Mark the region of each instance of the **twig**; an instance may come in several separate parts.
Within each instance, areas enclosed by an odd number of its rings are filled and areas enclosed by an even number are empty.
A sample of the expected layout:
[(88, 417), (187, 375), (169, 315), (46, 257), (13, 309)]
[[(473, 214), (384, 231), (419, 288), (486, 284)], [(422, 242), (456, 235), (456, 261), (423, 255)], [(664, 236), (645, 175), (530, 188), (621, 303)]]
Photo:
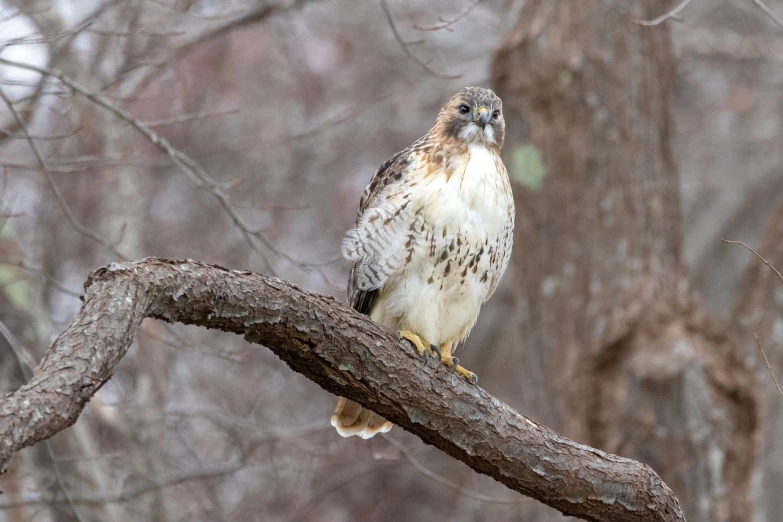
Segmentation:
[[(165, 56), (157, 57), (155, 63), (162, 65), (182, 60), (191, 53), (205, 43), (226, 35), (235, 30), (252, 25), (281, 14), (304, 8), (306, 4), (321, 0), (291, 0), (274, 3), (264, 2), (257, 7), (246, 12), (224, 16), (212, 16), (208, 17), (198, 16), (188, 12), (181, 11), (188, 16), (205, 20), (228, 20), (228, 21), (197, 36), (191, 40), (179, 46)], [(125, 82), (122, 90), (126, 93), (142, 92), (158, 75), (157, 70), (140, 76), (136, 76), (137, 80)]]
[[(761, 261), (771, 269), (775, 273), (779, 280), (783, 283), (783, 274), (779, 271), (767, 260), (763, 257), (751, 247), (741, 241), (721, 239), (722, 242), (729, 244), (737, 244), (742, 246), (751, 252)], [(757, 333), (752, 334), (756, 340), (758, 348), (764, 359), (767, 368), (771, 375), (778, 392), (783, 396), (783, 391), (780, 386), (766, 354), (764, 351)]]
[(168, 38), (185, 35), (186, 31), (157, 32), (147, 31), (142, 30), (136, 31), (125, 31), (127, 32), (109, 30), (95, 29), (85, 29), (84, 32), (101, 35), (101, 36), (124, 37), (146, 36), (152, 38)]
[(443, 79), (458, 79), (462, 77), (462, 75), (450, 75), (438, 72), (430, 68), (428, 63), (422, 61), (410, 51), (409, 46), (401, 37), (388, 7), (386, 0), (379, 0), (390, 28), (395, 38), (407, 56), (432, 76)]
[[(195, 480), (200, 480), (218, 477), (233, 473), (243, 468), (245, 464), (242, 460), (235, 460), (226, 463), (189, 471), (173, 473), (159, 477), (139, 480), (118, 492), (109, 494), (101, 493), (78, 493), (72, 494), (70, 500), (75, 504), (100, 505), (110, 503), (128, 501), (153, 490), (160, 489)], [(46, 495), (23, 496), (0, 503), (0, 509), (8, 509), (21, 506), (48, 503), (63, 503), (69, 500), (58, 494), (50, 494)]]
[(383, 437), (391, 444), (403, 454), (416, 470), (433, 480), (454, 490), (467, 497), (484, 502), (500, 504), (518, 504), (523, 503), (527, 500), (523, 498), (502, 498), (494, 497), (475, 492), (463, 487), (428, 469), (415, 458), (411, 451), (402, 444), (384, 433)]
[[(85, 172), (91, 168), (91, 165), (86, 164), (82, 165), (66, 166), (58, 166), (49, 164), (48, 167), (51, 172), (56, 173), (68, 174)], [(38, 171), (42, 170), (41, 166), (32, 164), (9, 162), (0, 162), (0, 167), (10, 169), (27, 170)]]
[(298, 260), (276, 247), (261, 231), (252, 229), (238, 213), (229, 196), (225, 194), (218, 184), (197, 162), (181, 151), (172, 146), (169, 141), (152, 130), (148, 125), (113, 103), (105, 96), (92, 91), (58, 70), (15, 61), (0, 57), (0, 63), (41, 73), (55, 78), (68, 87), (132, 126), (154, 145), (167, 155), (183, 174), (197, 186), (211, 193), (225, 210), (234, 224), (239, 229), (249, 246), (259, 255), (266, 270), (275, 274), (265, 254), (258, 246), (257, 241), (278, 258), (285, 260), (306, 273), (314, 272), (320, 275), (326, 283), (331, 284), (324, 272), (315, 266)]
[(32, 370), (35, 366), (35, 360), (21, 344), (13, 333), (5, 324), (1, 319), (0, 321), (0, 335), (4, 338), (15, 355), (20, 369), (20, 373), (26, 381), (29, 380), (32, 375)]
[[(331, 433), (332, 428), (323, 422), (317, 422), (293, 428), (270, 428), (266, 426), (239, 416), (229, 415), (224, 411), (217, 408), (178, 408), (174, 409), (167, 409), (161, 416), (155, 418), (160, 422), (173, 419), (182, 419), (199, 418), (207, 420), (215, 425), (234, 432), (248, 431), (254, 445), (258, 445), (273, 442), (289, 441), (293, 439), (300, 439), (321, 433)], [(242, 440), (247, 441), (246, 437)]]
[(219, 358), (228, 362), (237, 363), (241, 362), (241, 357), (229, 354), (225, 354), (201, 348), (195, 348), (184, 342), (176, 333), (171, 325), (166, 325), (167, 329), (175, 338), (176, 342), (169, 340), (162, 336), (157, 334), (148, 328), (140, 328), (140, 333), (148, 337), (174, 349), (185, 351), (192, 351)]
[[(159, 166), (155, 163), (151, 162), (143, 162), (142, 159), (135, 159), (131, 157), (111, 156), (102, 156), (104, 157), (84, 155), (80, 156), (62, 158), (58, 160), (47, 161), (47, 166), (51, 172), (61, 173), (65, 174), (72, 173), (80, 173), (90, 169), (97, 165), (104, 167), (109, 165), (126, 166), (131, 167), (135, 166), (154, 167)], [(41, 170), (40, 164), (34, 164), (14, 162), (0, 162), (0, 167), (10, 168), (22, 170), (33, 170), (37, 171)]]
[(77, 27), (77, 28), (42, 34), (35, 34), (12, 39), (7, 41), (0, 46), (0, 50), (7, 48), (5, 47), (22, 46), (40, 44), (50, 44), (64, 38), (69, 38), (74, 31), (81, 31), (86, 27)]
[[(51, 65), (58, 62), (68, 51), (78, 35), (85, 29), (91, 25), (93, 19), (99, 16), (113, 4), (119, 0), (112, 0), (111, 2), (107, 2), (100, 6), (81, 21), (73, 26), (69, 29), (63, 43), (49, 54), (48, 64)], [(39, 107), (44, 105), (37, 102), (46, 94), (46, 76), (41, 74), (41, 79), (37, 84), (34, 92), (30, 95), (20, 99), (16, 102), (26, 102), (30, 108), (25, 115), (28, 121), (32, 121)], [(25, 15), (38, 26), (43, 33), (43, 29), (37, 22), (36, 14), (42, 13), (52, 8), (50, 7), (42, 6), (42, 9), (35, 11), (26, 11)], [(0, 142), (5, 141), (1, 137)]]
[[(13, 104), (2, 89), (0, 87), (0, 97), (12, 114), (16, 122), (28, 143), (34, 155), (45, 175), (50, 188), (68, 220), (76, 231), (98, 243), (105, 247), (122, 260), (129, 259), (107, 240), (97, 233), (80, 223), (73, 213), (64, 196), (57, 185), (44, 157), (35, 141), (28, 132), (27, 125), (16, 110)], [(4, 58), (0, 58), (0, 62), (6, 62)]]
[(783, 391), (780, 386), (766, 354), (762, 347), (758, 334), (754, 333), (754, 338), (756, 339), (757, 345), (765, 361), (766, 366), (773, 380), (779, 394), (783, 397)]
[(766, 34), (748, 35), (726, 30), (717, 31), (695, 28), (684, 33), (680, 43), (684, 52), (697, 56), (702, 56), (710, 58), (726, 59), (738, 61), (750, 61), (763, 60), (779, 64), (783, 62), (783, 37)]
[(770, 9), (763, 0), (752, 0), (773, 22), (780, 27), (783, 28), (783, 20)]
[(463, 9), (455, 18), (448, 20), (441, 17), (439, 19), (439, 23), (428, 26), (424, 26), (416, 24), (413, 25), (414, 28), (421, 31), (436, 31), (444, 29), (453, 32), (452, 25), (467, 16), (482, 0), (475, 0), (472, 4)]
[(634, 24), (644, 26), (655, 26), (660, 24), (669, 19), (673, 19), (681, 22), (681, 18), (677, 15), (690, 4), (692, 0), (685, 0), (667, 12), (651, 20), (645, 20), (639, 19), (631, 21)]
[(226, 116), (229, 115), (239, 113), (241, 109), (229, 109), (229, 110), (206, 113), (184, 114), (165, 119), (155, 120), (149, 120), (145, 122), (148, 127), (153, 128), (183, 123), (199, 119), (206, 119)]
[(783, 284), (783, 275), (768, 261), (752, 248), (741, 241), (721, 239), (722, 242), (729, 244), (738, 244), (744, 247), (754, 254), (754, 255), (771, 269), (775, 273)]
[[(63, 134), (46, 136), (32, 135), (30, 136), (34, 139), (42, 141), (52, 141), (61, 140), (73, 136), (83, 129), (79, 126)], [(26, 139), (26, 136), (20, 136), (16, 133), (8, 129), (0, 128), (0, 134), (2, 134), (9, 138), (16, 139)]]
[(64, 294), (78, 298), (81, 296), (81, 293), (69, 289), (55, 279), (51, 276), (29, 264), (24, 261), (19, 261), (17, 262), (0, 259), (0, 263), (5, 264), (10, 266), (14, 266), (35, 274), (41, 277), (45, 281), (53, 287)]

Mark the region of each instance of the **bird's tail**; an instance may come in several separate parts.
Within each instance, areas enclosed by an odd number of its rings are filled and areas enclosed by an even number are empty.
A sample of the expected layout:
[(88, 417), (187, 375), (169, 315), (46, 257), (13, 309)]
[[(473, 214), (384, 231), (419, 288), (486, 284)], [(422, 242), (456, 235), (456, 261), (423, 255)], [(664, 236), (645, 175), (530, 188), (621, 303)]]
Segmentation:
[(365, 440), (372, 437), (378, 433), (387, 433), (391, 428), (393, 424), (379, 415), (363, 407), (359, 404), (346, 398), (340, 397), (337, 404), (331, 419), (331, 425), (335, 428), (342, 437), (358, 436)]

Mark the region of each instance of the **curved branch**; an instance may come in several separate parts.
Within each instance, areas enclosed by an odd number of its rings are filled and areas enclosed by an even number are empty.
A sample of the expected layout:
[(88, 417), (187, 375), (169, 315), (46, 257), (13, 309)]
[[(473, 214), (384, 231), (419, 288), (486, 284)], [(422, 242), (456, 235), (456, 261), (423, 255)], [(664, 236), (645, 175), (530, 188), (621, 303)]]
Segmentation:
[(369, 319), (339, 303), (335, 298), (307, 292), (283, 280), (191, 261), (171, 261), (149, 258), (137, 262), (110, 265), (93, 272), (86, 282), (83, 307), (66, 330), (54, 342), (29, 383), (0, 400), (0, 462), (4, 469), (14, 452), (49, 437), (73, 424), (91, 397), (108, 378), (129, 347), (144, 317), (201, 326), (242, 335), (249, 341), (267, 346), (294, 370), (308, 377), (326, 390), (357, 401), (461, 461), (517, 491), (575, 517), (596, 521), (684, 521), (678, 500), (649, 466), (571, 441), (519, 414), (480, 388), (467, 383), (441, 365), (421, 360), (415, 351)]

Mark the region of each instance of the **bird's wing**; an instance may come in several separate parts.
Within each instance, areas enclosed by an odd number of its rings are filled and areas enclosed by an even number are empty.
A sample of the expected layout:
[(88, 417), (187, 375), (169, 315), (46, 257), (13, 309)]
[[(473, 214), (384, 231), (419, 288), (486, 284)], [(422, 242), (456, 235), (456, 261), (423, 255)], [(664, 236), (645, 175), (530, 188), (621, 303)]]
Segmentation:
[[(497, 270), (495, 270), (490, 279), (490, 285), (485, 302), (489, 300), (496, 290), (499, 282), (505, 272), (510, 260), (513, 244), (515, 220), (515, 210), (513, 201), (513, 197), (511, 197), (508, 209), (508, 218), (504, 229), (500, 239), (495, 247), (497, 249), (494, 254), (497, 259)], [(507, 174), (505, 166), (499, 159), (497, 164), (501, 178), (507, 179)], [(511, 190), (510, 185), (508, 185), (509, 196)]]
[(348, 231), (342, 243), (342, 255), (354, 263), (348, 283), (348, 299), (351, 306), (361, 313), (369, 314), (378, 296), (379, 290), (390, 276), (402, 270), (407, 257), (420, 243), (421, 218), (415, 212), (408, 183), (423, 166), (419, 147), (426, 138), (425, 136), (406, 149), (396, 154), (382, 164), (373, 176), (361, 199), (356, 225)]

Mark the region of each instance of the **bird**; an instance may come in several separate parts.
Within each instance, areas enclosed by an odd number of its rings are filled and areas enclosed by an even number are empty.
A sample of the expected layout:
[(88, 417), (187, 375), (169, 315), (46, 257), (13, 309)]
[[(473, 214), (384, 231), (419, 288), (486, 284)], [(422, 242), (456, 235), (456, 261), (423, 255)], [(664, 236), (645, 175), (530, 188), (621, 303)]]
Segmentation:
[[(508, 174), (500, 155), (505, 135), (505, 124), (501, 99), (489, 88), (465, 87), (450, 99), (439, 112), (429, 132), (384, 162), (373, 175), (361, 198), (355, 226), (346, 233), (341, 245), (342, 256), (352, 263), (347, 292), (350, 306), (406, 340), (425, 358), (437, 357), (446, 366), (468, 381), (477, 384), (478, 376), (460, 365), (452, 351), (466, 338), (477, 321), (481, 307), (494, 293), (511, 257), (515, 216), (514, 201)], [(364, 439), (390, 431), (392, 424), (383, 417), (344, 397), (340, 397), (330, 422), (343, 437), (358, 436)]]

